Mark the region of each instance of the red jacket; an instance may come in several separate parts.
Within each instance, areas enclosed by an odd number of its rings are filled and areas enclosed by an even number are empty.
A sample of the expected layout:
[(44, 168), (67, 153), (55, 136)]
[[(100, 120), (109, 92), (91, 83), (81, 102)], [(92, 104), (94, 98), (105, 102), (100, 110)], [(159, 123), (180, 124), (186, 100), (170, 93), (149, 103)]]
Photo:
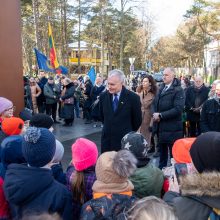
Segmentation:
[(0, 220), (4, 220), (9, 219), (10, 214), (9, 213), (9, 206), (8, 202), (7, 202), (4, 194), (3, 187), (4, 179), (3, 181), (2, 177), (0, 177)]

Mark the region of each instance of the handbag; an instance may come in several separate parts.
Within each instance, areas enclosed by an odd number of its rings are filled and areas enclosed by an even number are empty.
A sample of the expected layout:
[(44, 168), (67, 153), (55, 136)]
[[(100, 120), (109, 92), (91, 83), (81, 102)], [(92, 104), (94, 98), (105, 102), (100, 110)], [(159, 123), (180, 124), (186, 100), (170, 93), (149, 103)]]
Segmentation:
[(74, 99), (75, 98), (71, 97), (67, 99), (64, 99), (64, 104), (74, 104)]

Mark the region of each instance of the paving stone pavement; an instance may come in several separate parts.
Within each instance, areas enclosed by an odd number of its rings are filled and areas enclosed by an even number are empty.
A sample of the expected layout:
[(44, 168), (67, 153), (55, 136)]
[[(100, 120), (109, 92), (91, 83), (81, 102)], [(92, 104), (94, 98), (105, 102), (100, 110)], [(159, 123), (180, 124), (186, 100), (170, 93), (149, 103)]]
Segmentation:
[(101, 130), (103, 129), (100, 126), (95, 128), (93, 127), (94, 123), (90, 124), (84, 124), (84, 120), (76, 118), (74, 121), (73, 126), (69, 127), (66, 127), (62, 126), (62, 122), (61, 124), (54, 124), (54, 130), (53, 132), (56, 137), (63, 145), (65, 150), (64, 155), (62, 162), (62, 164), (65, 171), (67, 167), (71, 160), (71, 147), (75, 140), (80, 137), (84, 137), (96, 143), (97, 146), (100, 153)]
[[(52, 127), (54, 127), (54, 132), (53, 132), (56, 137), (63, 145), (65, 150), (64, 155), (62, 162), (63, 167), (65, 171), (69, 164), (71, 160), (71, 147), (74, 142), (77, 138), (82, 137), (86, 138), (96, 143), (96, 144), (100, 153), (101, 141), (101, 132), (102, 128), (100, 126), (95, 128), (93, 127), (94, 123), (90, 124), (84, 124), (84, 120), (76, 118), (74, 122), (72, 127), (65, 127), (61, 125), (63, 124), (56, 124)], [(156, 164), (154, 165), (158, 166), (158, 159), (160, 158), (155, 158), (149, 155), (151, 159), (151, 163)]]

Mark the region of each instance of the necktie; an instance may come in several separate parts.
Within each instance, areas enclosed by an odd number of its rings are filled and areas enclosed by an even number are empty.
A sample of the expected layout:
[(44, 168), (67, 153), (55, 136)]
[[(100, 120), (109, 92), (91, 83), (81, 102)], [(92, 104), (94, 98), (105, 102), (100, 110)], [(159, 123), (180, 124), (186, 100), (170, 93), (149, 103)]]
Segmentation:
[(165, 93), (166, 89), (167, 91), (168, 86), (166, 85), (162, 91), (161, 94)]
[(113, 105), (113, 111), (115, 112), (118, 106), (118, 102), (119, 102), (117, 94), (114, 94)]

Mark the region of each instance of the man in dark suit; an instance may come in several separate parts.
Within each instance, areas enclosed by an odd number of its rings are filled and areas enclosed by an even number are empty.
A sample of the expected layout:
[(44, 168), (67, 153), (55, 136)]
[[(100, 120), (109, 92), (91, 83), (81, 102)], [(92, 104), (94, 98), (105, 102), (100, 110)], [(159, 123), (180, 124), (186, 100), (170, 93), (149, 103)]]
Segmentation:
[(101, 93), (100, 100), (100, 112), (101, 120), (104, 126), (103, 127), (101, 141), (101, 152), (112, 151), (117, 151), (121, 149), (121, 140), (123, 136), (131, 131), (137, 131), (141, 124), (142, 120), (141, 105), (139, 96), (133, 92), (126, 89), (123, 85), (125, 78), (124, 73), (120, 70), (115, 69), (109, 72), (108, 79), (108, 90), (102, 94)]
[(173, 68), (165, 68), (163, 75), (163, 82), (157, 95), (154, 100), (153, 107), (153, 117), (155, 129), (157, 132), (159, 140), (158, 140), (160, 151), (160, 155), (159, 168), (163, 169), (162, 168), (167, 166), (168, 156), (168, 148), (172, 158), (172, 146), (175, 141), (183, 136), (182, 112), (183, 112), (185, 102), (185, 98), (183, 89), (181, 88), (181, 84), (179, 80), (175, 78), (175, 73)]

